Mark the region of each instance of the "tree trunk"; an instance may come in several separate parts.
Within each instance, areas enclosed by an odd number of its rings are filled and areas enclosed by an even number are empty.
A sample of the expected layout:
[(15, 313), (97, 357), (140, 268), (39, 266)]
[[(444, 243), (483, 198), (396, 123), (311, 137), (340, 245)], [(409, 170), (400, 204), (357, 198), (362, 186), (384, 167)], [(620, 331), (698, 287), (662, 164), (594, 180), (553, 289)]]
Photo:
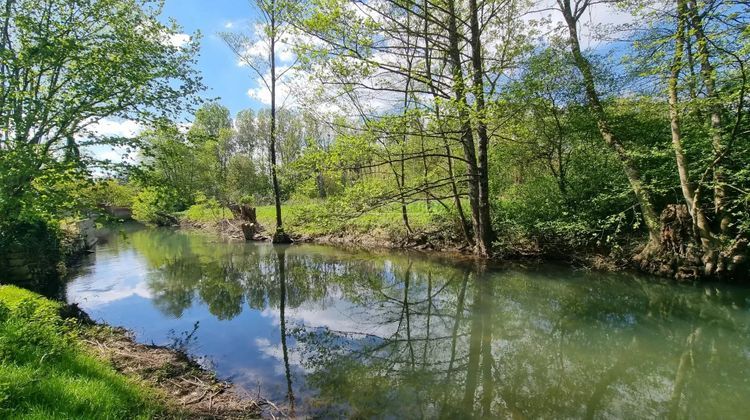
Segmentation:
[(653, 250), (658, 249), (660, 241), (660, 226), (651, 197), (644, 184), (639, 171), (623, 146), (621, 141), (615, 134), (612, 129), (596, 90), (592, 68), (588, 60), (582, 55), (577, 30), (577, 18), (571, 8), (570, 0), (558, 0), (569, 31), (569, 42), (574, 60), (576, 66), (582, 74), (589, 106), (597, 123), (600, 134), (605, 142), (617, 155), (622, 165), (631, 187), (639, 203), (649, 235), (649, 244), (646, 250)]
[(447, 1), (448, 8), (449, 44), (449, 59), (451, 64), (453, 80), (453, 87), (461, 125), (461, 141), (463, 148), (469, 176), (469, 186), (468, 191), (472, 214), (472, 224), (474, 229), (475, 253), (486, 257), (489, 250), (489, 243), (485, 242), (486, 236), (486, 231), (482, 225), (483, 218), (480, 209), (480, 172), (477, 162), (474, 139), (470, 116), (467, 110), (468, 106), (466, 91), (461, 63), (461, 54), (459, 44), (459, 36), (455, 4), (455, 0)]
[[(721, 106), (715, 84), (715, 71), (710, 61), (707, 38), (704, 31), (700, 15), (695, 0), (689, 0), (688, 6), (692, 31), (695, 35), (697, 43), (698, 57), (700, 64), (700, 71), (705, 87), (709, 105), (710, 123), (710, 129), (713, 148), (716, 155), (720, 155), (723, 151)], [(720, 221), (720, 229), (723, 234), (729, 233), (730, 219), (725, 210), (726, 204), (725, 176), (721, 163), (717, 163), (714, 168), (714, 198), (715, 212)]]
[[(439, 126), (439, 132), (444, 145), (447, 158), (447, 169), (450, 180), (451, 188), (462, 233), (467, 245), (471, 247), (474, 244), (464, 212), (454, 172), (452, 152), (447, 136), (443, 127), (440, 123), (441, 117), (440, 105), (438, 101), (438, 94), (432, 81), (430, 46), (428, 38), (428, 19), (425, 15), (425, 25), (424, 30), (426, 74), (430, 90), (435, 101), (435, 116)], [(428, 1), (425, 0), (423, 7), (425, 14), (428, 9)]]
[(270, 55), (271, 89), (271, 113), (270, 146), (271, 174), (274, 194), (276, 218), (276, 232), (274, 233), (272, 241), (275, 243), (287, 243), (292, 242), (290, 238), (284, 231), (282, 221), (282, 213), (280, 193), (280, 189), (277, 174), (276, 139), (276, 72), (275, 54), (276, 38), (276, 19), (275, 0), (271, 0), (271, 18)]
[(689, 212), (693, 220), (694, 229), (703, 249), (705, 262), (712, 265), (717, 251), (717, 245), (704, 212), (699, 203), (694, 201), (695, 193), (689, 178), (688, 163), (683, 150), (682, 142), (680, 112), (678, 106), (678, 86), (679, 76), (683, 63), (684, 47), (687, 14), (685, 0), (677, 0), (677, 6), (678, 20), (675, 38), (675, 50), (668, 83), (669, 105), (670, 121), (672, 140), (680, 182), (681, 190)]
[(486, 122), (486, 111), (484, 93), (484, 73), (481, 46), (480, 31), (478, 17), (479, 12), (476, 0), (470, 0), (470, 18), (473, 79), (473, 88), (475, 100), (476, 122), (478, 138), (478, 190), (479, 194), (478, 201), (479, 207), (480, 229), (477, 235), (477, 242), (478, 252), (482, 255), (488, 256), (491, 252), (491, 248), (494, 237), (491, 224), (489, 193), (488, 164), (488, 153), (489, 137)]

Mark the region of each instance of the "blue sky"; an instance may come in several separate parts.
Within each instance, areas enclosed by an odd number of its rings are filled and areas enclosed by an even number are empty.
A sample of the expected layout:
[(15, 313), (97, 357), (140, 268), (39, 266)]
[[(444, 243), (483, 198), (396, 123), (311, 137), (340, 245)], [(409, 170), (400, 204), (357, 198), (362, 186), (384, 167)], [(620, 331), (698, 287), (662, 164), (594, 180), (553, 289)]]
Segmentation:
[[(250, 68), (238, 66), (239, 60), (219, 36), (220, 32), (228, 30), (243, 30), (249, 33), (248, 26), (257, 20), (257, 12), (254, 5), (255, 0), (166, 0), (161, 18), (165, 21), (172, 17), (181, 27), (182, 32), (192, 34), (199, 30), (202, 35), (200, 46), (200, 53), (197, 66), (203, 77), (203, 81), (207, 88), (202, 96), (207, 99), (219, 98), (219, 102), (228, 108), (234, 117), (241, 110), (250, 108), (256, 110), (267, 107), (248, 93), (252, 88), (254, 97), (263, 97), (266, 102), (270, 101), (268, 92), (260, 85), (257, 75)], [(146, 127), (134, 121), (115, 119), (105, 119), (92, 126), (92, 132), (102, 136), (113, 136), (134, 137)], [(608, 8), (603, 6), (595, 8), (590, 17), (594, 22), (609, 23), (621, 23), (628, 19)], [(100, 159), (122, 160), (122, 150), (105, 146), (91, 147), (91, 152)], [(284, 93), (284, 85), (276, 98), (284, 103), (290, 90), (294, 91), (295, 87), (287, 87)], [(583, 29), (582, 34), (584, 46), (595, 48), (587, 31)], [(281, 51), (277, 64), (282, 65), (289, 64), (291, 58), (285, 58)], [(182, 115), (181, 122), (193, 119), (188, 115)], [(559, 20), (559, 16), (553, 13), (551, 18)], [(542, 0), (550, 3), (555, 0)]]
[[(203, 96), (207, 98), (220, 97), (220, 102), (231, 110), (232, 115), (243, 109), (251, 108), (256, 110), (265, 106), (248, 95), (248, 89), (258, 89), (257, 77), (249, 68), (237, 66), (238, 60), (219, 36), (219, 32), (228, 30), (226, 24), (232, 24), (232, 30), (246, 29), (249, 22), (255, 21), (256, 13), (253, 0), (166, 0), (162, 16), (164, 20), (172, 17), (183, 28), (183, 32), (191, 34), (197, 31), (202, 32), (201, 49), (198, 66), (204, 78), (204, 82), (208, 89)], [(593, 12), (596, 22), (607, 23), (623, 23), (623, 15), (614, 12), (610, 8), (596, 7)], [(595, 42), (593, 46), (585, 28), (582, 32), (585, 47), (597, 47)], [(560, 17), (553, 13), (552, 18), (559, 21)]]
[(220, 97), (220, 102), (231, 110), (232, 115), (243, 109), (249, 108), (258, 109), (263, 106), (260, 102), (250, 97), (247, 92), (251, 88), (257, 87), (256, 78), (247, 67), (238, 67), (236, 58), (217, 34), (228, 29), (224, 27), (231, 22), (236, 29), (242, 21), (246, 22), (254, 20), (255, 11), (250, 0), (166, 0), (163, 15), (164, 19), (173, 18), (182, 26), (184, 32), (191, 34), (199, 30), (202, 34), (201, 49), (198, 66), (204, 78), (204, 82), (208, 89), (203, 95), (207, 98)]

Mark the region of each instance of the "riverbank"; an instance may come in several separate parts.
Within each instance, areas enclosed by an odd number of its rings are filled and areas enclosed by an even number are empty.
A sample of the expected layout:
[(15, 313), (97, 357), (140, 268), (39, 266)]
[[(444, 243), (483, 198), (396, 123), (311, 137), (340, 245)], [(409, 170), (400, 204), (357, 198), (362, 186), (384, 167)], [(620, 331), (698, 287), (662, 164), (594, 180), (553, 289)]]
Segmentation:
[[(672, 279), (679, 282), (706, 281), (744, 282), (750, 273), (747, 255), (748, 240), (735, 240), (735, 244), (730, 250), (721, 253), (719, 264), (709, 270), (691, 239), (689, 230), (680, 222), (678, 226), (668, 220), (663, 220), (662, 249), (647, 248), (647, 238), (636, 233), (622, 234), (616, 239), (609, 237), (605, 240), (587, 230), (586, 226), (568, 225), (533, 233), (508, 227), (496, 239), (492, 261), (545, 261), (566, 263), (581, 268), (612, 272), (630, 270)], [(409, 224), (404, 223), (403, 214), (393, 205), (345, 218), (333, 216), (330, 211), (319, 203), (302, 203), (291, 203), (284, 206), (284, 228), (294, 241), (369, 249), (406, 249), (459, 255), (466, 258), (475, 258), (455, 217), (439, 206), (414, 203), (408, 206)], [(204, 205), (196, 205), (179, 215), (180, 224), (184, 228), (216, 233), (231, 239), (244, 240), (240, 221), (232, 220), (232, 212), (226, 209)], [(256, 240), (268, 239), (275, 224), (275, 210), (273, 206), (256, 207), (257, 221), (261, 228)]]
[(14, 286), (0, 286), (0, 417), (31, 418), (258, 418), (265, 409), (275, 409), (271, 403), (242, 394), (229, 383), (218, 380), (213, 373), (204, 369), (178, 349), (138, 344), (127, 330), (92, 323), (77, 307), (67, 306)]
[[(292, 204), (285, 206), (285, 227), (295, 242), (339, 246), (368, 250), (408, 250), (443, 254), (464, 259), (476, 258), (463, 239), (459, 226), (455, 226), (455, 221), (437, 211), (418, 203), (409, 207), (411, 232), (406, 231), (400, 213), (387, 208), (353, 218), (319, 220), (320, 209), (314, 205)], [(493, 260), (530, 261), (538, 262), (547, 261), (565, 263), (580, 268), (613, 272), (636, 268), (629, 257), (637, 253), (639, 242), (633, 239), (626, 245), (613, 250), (595, 249), (588, 247), (574, 249), (564, 244), (542, 243), (517, 236), (502, 241)], [(228, 240), (245, 241), (240, 222), (232, 219), (231, 211), (195, 205), (189, 211), (178, 215), (181, 229), (197, 231), (220, 236)], [(275, 221), (275, 210), (273, 206), (261, 206), (256, 208), (257, 220), (261, 227), (258, 240), (270, 239)]]

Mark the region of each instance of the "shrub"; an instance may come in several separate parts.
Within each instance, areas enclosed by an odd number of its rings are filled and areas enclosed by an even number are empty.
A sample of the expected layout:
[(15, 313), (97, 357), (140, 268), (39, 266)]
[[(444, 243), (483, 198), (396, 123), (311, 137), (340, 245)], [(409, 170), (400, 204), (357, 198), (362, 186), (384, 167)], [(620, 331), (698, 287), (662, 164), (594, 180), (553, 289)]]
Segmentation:
[(153, 187), (149, 187), (142, 190), (134, 199), (132, 210), (134, 219), (144, 223), (162, 226), (171, 224), (173, 218), (169, 215), (174, 209), (170, 203), (175, 202), (171, 200), (171, 195), (169, 191), (158, 189)]
[(223, 206), (215, 199), (206, 199), (205, 196), (199, 196), (196, 204), (188, 208), (183, 214), (184, 218), (191, 221), (200, 222), (212, 222), (221, 220), (231, 218), (232, 214), (230, 210)]

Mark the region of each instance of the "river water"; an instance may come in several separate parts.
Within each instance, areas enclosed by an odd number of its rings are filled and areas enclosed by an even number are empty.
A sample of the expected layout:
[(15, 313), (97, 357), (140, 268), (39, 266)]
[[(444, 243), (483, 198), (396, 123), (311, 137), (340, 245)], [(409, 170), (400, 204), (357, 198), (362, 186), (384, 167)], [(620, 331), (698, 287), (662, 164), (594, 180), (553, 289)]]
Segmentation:
[(180, 347), (247, 391), (272, 400), (289, 415), (327, 417), (424, 418), (662, 418), (746, 419), (750, 412), (750, 289), (718, 285), (680, 285), (636, 275), (589, 272), (553, 265), (487, 265), (409, 253), (372, 252), (313, 245), (274, 246), (256, 243), (227, 243), (201, 234), (127, 226), (106, 234), (66, 287), (67, 301), (77, 303), (95, 319), (133, 330), (139, 342)]

